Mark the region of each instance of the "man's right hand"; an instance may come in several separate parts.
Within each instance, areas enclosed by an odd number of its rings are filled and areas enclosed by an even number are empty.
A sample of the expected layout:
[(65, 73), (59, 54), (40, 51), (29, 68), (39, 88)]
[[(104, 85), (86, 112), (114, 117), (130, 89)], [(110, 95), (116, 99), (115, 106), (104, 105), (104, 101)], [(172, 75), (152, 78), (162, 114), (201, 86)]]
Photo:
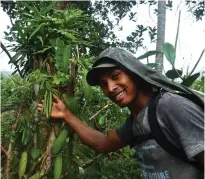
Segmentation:
[[(68, 112), (71, 113), (66, 107), (63, 101), (58, 98), (57, 96), (53, 95), (53, 97), (55, 101), (56, 102), (52, 102), (52, 108), (51, 115), (50, 117), (54, 119), (65, 119), (65, 112), (67, 116)], [(38, 104), (38, 110), (40, 113), (43, 107), (43, 104)]]
[[(66, 107), (62, 100), (60, 100), (57, 96), (53, 96), (55, 100), (56, 101), (52, 103), (52, 107), (51, 118), (56, 119), (63, 119), (72, 129), (80, 138), (86, 145), (90, 147), (99, 152), (111, 152), (123, 147), (126, 146), (126, 143), (120, 139), (115, 130), (111, 131), (107, 136), (83, 123), (74, 115), (68, 110), (70, 109), (66, 109)], [(38, 104), (38, 111), (41, 111), (43, 106), (42, 104)]]

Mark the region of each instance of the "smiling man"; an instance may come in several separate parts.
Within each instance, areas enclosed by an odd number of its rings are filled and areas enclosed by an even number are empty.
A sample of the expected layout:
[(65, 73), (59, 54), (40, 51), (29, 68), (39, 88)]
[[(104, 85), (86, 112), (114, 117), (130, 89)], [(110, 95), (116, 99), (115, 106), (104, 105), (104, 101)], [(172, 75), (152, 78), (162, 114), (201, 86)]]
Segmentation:
[[(106, 136), (84, 124), (73, 114), (67, 109), (62, 101), (55, 96), (56, 101), (53, 105), (52, 110), (51, 117), (57, 119), (61, 118), (67, 123), (86, 145), (100, 152), (108, 152), (115, 151), (125, 146), (129, 145), (137, 150), (137, 159), (140, 163), (142, 171), (143, 178), (148, 179), (166, 179), (171, 178), (176, 179), (202, 179), (203, 177), (204, 155), (204, 122), (203, 103), (198, 96), (194, 94), (187, 88), (174, 83), (170, 81), (161, 74), (139, 62), (133, 55), (126, 51), (118, 48), (108, 48), (100, 54), (99, 59), (94, 63), (93, 67), (87, 75), (87, 81), (91, 86), (98, 85), (107, 97), (108, 97), (115, 103), (121, 107), (128, 107), (130, 111), (130, 115), (124, 125), (112, 131)], [(188, 95), (191, 99), (195, 99), (197, 104), (182, 96), (182, 94)], [(42, 111), (42, 104), (38, 104), (38, 110)]]

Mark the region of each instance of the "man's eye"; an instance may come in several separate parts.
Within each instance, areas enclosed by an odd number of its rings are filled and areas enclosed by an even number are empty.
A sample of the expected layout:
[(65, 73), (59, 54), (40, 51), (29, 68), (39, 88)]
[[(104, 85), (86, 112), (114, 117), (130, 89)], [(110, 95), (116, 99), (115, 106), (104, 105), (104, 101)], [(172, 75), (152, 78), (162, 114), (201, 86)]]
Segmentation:
[(115, 74), (111, 74), (113, 75), (111, 76), (113, 80), (119, 79), (118, 78), (120, 74), (121, 73), (113, 73)]

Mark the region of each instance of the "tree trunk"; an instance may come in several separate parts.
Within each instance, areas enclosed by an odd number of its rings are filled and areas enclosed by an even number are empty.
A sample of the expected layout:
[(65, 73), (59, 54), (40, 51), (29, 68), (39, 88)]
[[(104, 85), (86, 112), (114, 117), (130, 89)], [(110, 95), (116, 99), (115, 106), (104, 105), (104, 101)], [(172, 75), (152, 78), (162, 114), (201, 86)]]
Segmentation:
[[(163, 49), (163, 45), (165, 37), (165, 27), (166, 11), (166, 1), (164, 0), (158, 0), (158, 14), (157, 31), (157, 40), (156, 49), (157, 51), (161, 51), (162, 53)], [(163, 63), (163, 54), (157, 54), (156, 57), (156, 62), (158, 65), (157, 64), (156, 70), (162, 73)]]

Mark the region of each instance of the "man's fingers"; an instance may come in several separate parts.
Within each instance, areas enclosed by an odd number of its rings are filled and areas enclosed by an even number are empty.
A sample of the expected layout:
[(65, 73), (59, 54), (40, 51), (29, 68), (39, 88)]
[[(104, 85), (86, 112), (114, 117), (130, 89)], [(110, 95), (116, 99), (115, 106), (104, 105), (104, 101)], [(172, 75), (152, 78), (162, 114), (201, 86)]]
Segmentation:
[(44, 106), (42, 104), (38, 104), (37, 106), (38, 108), (42, 108)]
[(43, 107), (43, 105), (42, 104), (38, 104), (37, 107), (37, 109), (40, 113)]
[(57, 103), (60, 99), (57, 97), (57, 96), (53, 94), (53, 97)]

